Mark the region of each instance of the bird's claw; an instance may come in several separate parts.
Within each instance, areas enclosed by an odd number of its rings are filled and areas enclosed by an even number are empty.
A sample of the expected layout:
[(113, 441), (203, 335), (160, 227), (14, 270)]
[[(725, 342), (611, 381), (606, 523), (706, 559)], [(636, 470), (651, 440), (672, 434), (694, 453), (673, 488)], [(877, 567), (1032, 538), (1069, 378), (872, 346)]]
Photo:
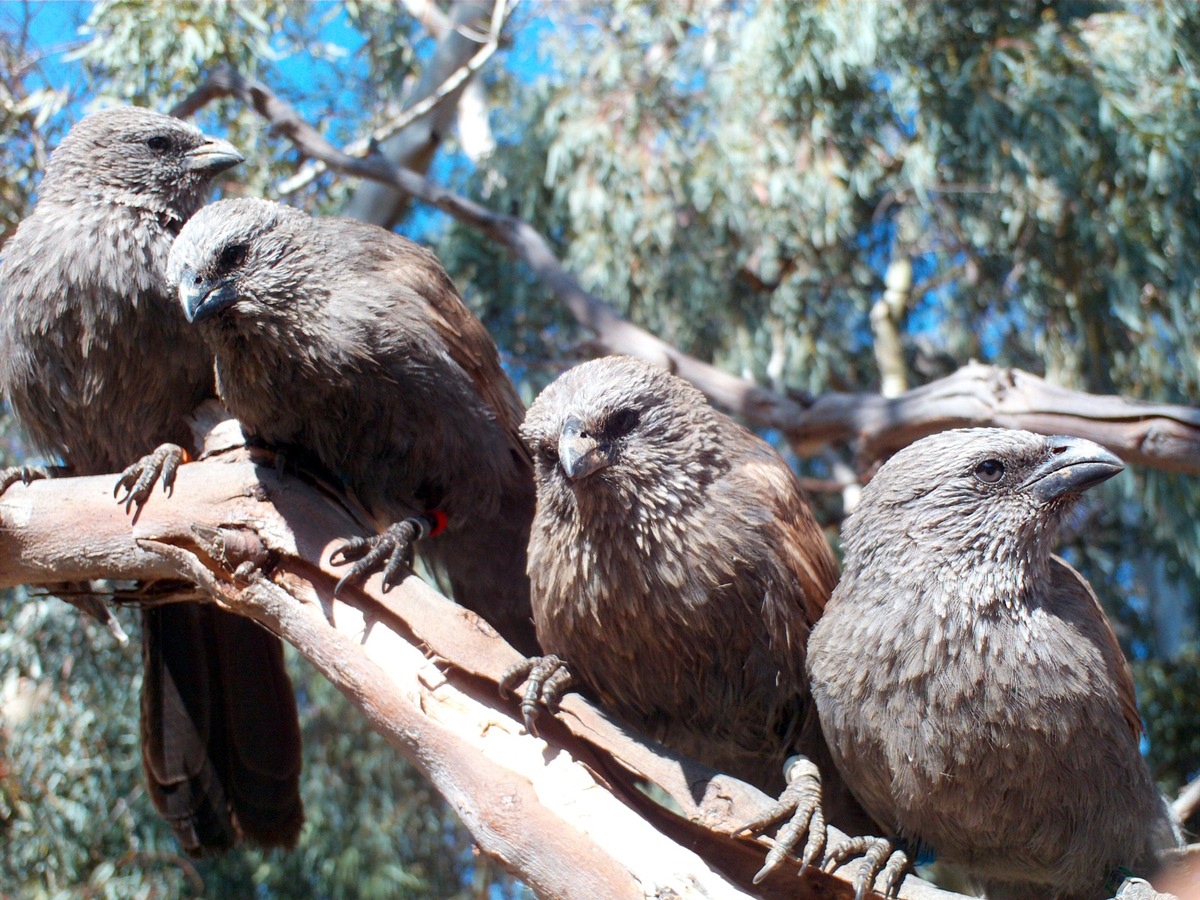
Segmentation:
[(504, 674), (500, 683), (500, 693), (511, 692), (524, 680), (526, 685), (520, 706), (527, 733), (538, 738), (536, 723), (539, 712), (539, 700), (552, 714), (556, 713), (562, 696), (573, 683), (573, 677), (566, 663), (558, 656), (550, 654), (542, 657), (531, 657), (511, 666)]
[(847, 839), (829, 851), (823, 867), (826, 872), (832, 872), (854, 857), (862, 857), (862, 862), (854, 878), (855, 900), (861, 900), (872, 887), (885, 897), (894, 897), (900, 881), (910, 864), (907, 854), (894, 846), (892, 842), (884, 838), (868, 836), (860, 836)]
[(33, 481), (51, 478), (50, 473), (45, 467), (37, 466), (22, 465), (9, 467), (0, 470), (0, 494), (4, 493), (7, 489), (18, 481), (27, 486)]
[(428, 533), (428, 523), (421, 518), (411, 517), (392, 524), (381, 534), (367, 538), (357, 537), (348, 541), (331, 554), (330, 561), (332, 565), (338, 566), (354, 562), (353, 566), (339, 581), (334, 590), (335, 596), (348, 584), (363, 580), (377, 569), (382, 569), (383, 576), (382, 589), (386, 593), (412, 571), (415, 543)]
[[(169, 443), (164, 443), (125, 469), (119, 477), (113, 492), (114, 497), (118, 497), (118, 502), (125, 505), (126, 513), (130, 512), (135, 505), (140, 510), (152, 492), (155, 481), (160, 478), (164, 492), (169, 496), (172, 492), (178, 467), (186, 459), (186, 454), (182, 447)], [(117, 496), (123, 488), (126, 492), (122, 498)]]
[(826, 841), (826, 822), (821, 803), (822, 794), (819, 769), (812, 761), (803, 756), (796, 756), (789, 759), (786, 766), (787, 786), (777, 801), (758, 818), (743, 825), (738, 831), (739, 835), (756, 834), (777, 823), (783, 821), (763, 866), (755, 876), (754, 883), (759, 884), (792, 852), (803, 837), (805, 842), (800, 858), (802, 872), (818, 860)]

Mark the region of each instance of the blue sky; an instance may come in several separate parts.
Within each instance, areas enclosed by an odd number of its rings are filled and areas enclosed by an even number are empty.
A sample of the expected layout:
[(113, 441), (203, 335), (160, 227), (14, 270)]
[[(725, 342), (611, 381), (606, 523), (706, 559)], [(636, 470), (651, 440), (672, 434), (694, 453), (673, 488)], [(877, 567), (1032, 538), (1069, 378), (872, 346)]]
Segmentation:
[[(41, 68), (52, 87), (67, 83), (76, 77), (74, 65), (66, 58), (66, 51), (81, 41), (77, 28), (87, 19), (93, 3), (76, 0), (59, 0), (30, 4), (13, 0), (0, 0), (0, 28), (7, 32), (19, 28), (29, 11), (29, 46), (37, 51), (46, 51)], [(512, 42), (505, 52), (505, 65), (520, 78), (530, 81), (545, 71), (545, 61), (541, 58), (540, 47), (550, 26), (545, 18), (534, 15), (511, 33)], [(307, 5), (312, 17), (325, 21), (319, 35), (321, 40), (352, 54), (364, 44), (364, 37), (352, 27), (340, 4), (325, 0)], [(311, 59), (298, 53), (277, 61), (278, 70), (300, 91), (312, 83), (315, 76)]]

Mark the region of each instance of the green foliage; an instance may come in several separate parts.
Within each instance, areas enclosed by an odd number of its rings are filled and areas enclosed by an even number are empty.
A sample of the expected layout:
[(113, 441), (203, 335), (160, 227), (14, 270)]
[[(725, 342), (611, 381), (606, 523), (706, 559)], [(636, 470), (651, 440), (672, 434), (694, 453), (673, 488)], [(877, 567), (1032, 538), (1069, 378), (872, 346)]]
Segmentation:
[(0, 602), (0, 659), (4, 660), (2, 720), (5, 733), (4, 832), (6, 851), (0, 859), (0, 883), (5, 891), (27, 896), (52, 896), (75, 886), (91, 885), (107, 896), (137, 896), (145, 871), (160, 869), (161, 884), (175, 892), (185, 883), (181, 868), (163, 863), (177, 852), (156, 822), (142, 788), (136, 724), (141, 661), (135, 646), (127, 652), (115, 651), (113, 637), (56, 598), (30, 599), (22, 593), (6, 592)]
[(1166, 789), (1174, 791), (1182, 787), (1184, 777), (1195, 769), (1196, 762), (1200, 757), (1200, 730), (1194, 726), (1200, 719), (1200, 645), (1193, 645), (1171, 660), (1155, 660), (1140, 662), (1135, 665), (1135, 674), (1139, 687), (1139, 704), (1152, 750), (1151, 760), (1156, 776)]

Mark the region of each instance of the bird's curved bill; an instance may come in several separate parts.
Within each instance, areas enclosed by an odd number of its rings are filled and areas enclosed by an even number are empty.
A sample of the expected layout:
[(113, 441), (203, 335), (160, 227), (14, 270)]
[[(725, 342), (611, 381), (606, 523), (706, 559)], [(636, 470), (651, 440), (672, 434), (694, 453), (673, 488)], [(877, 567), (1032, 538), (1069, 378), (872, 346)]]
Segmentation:
[(1023, 485), (1040, 501), (1047, 502), (1067, 494), (1080, 493), (1112, 477), (1124, 469), (1124, 464), (1118, 457), (1100, 445), (1082, 438), (1068, 437), (1048, 438), (1051, 446), (1051, 456), (1029, 476)]
[(186, 155), (186, 165), (189, 170), (205, 172), (215, 174), (228, 169), (244, 161), (244, 157), (233, 144), (225, 140), (210, 138), (203, 144), (190, 151)]
[(191, 323), (201, 322), (216, 315), (233, 304), (238, 298), (235, 288), (227, 280), (215, 283), (207, 282), (186, 273), (180, 285), (179, 293), (187, 320)]
[(564, 424), (560, 432), (558, 446), (559, 464), (567, 477), (573, 481), (580, 480), (609, 465), (610, 460), (603, 446), (593, 437), (584, 433), (582, 422), (572, 415)]

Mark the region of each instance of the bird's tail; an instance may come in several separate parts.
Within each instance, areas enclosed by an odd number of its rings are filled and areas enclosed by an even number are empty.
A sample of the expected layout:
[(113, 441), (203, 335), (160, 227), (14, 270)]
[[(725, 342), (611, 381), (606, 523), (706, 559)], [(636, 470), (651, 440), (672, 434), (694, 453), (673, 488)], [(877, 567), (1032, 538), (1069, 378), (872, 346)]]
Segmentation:
[(171, 825), (185, 850), (194, 856), (230, 848), (242, 836), (263, 847), (294, 847), (304, 818), (299, 792), (300, 738), (296, 706), (279, 639), (249, 619), (230, 614), (211, 605), (188, 602), (159, 605), (143, 611), (143, 649), (145, 672), (142, 699), (142, 762), (153, 803)]

